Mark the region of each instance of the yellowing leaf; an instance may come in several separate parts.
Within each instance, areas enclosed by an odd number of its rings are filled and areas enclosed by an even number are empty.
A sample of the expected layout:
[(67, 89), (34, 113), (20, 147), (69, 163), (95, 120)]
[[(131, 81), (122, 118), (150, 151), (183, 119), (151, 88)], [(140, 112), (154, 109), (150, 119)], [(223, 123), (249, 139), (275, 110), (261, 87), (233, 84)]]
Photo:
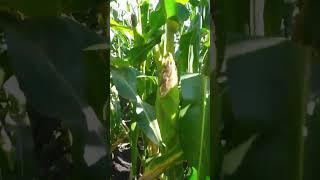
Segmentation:
[(188, 0), (176, 0), (177, 3), (180, 3), (184, 5), (190, 1)]

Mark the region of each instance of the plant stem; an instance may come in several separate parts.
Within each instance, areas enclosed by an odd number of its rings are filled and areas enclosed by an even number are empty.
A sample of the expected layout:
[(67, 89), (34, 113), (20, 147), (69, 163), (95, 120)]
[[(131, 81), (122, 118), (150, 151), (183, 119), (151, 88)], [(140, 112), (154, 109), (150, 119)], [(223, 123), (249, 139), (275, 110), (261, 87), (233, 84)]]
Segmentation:
[(208, 50), (206, 50), (204, 55), (203, 56), (203, 61), (202, 59), (203, 65), (201, 73), (204, 75), (209, 76), (210, 74), (210, 58), (208, 56)]
[(170, 54), (174, 55), (174, 33), (175, 33), (172, 28), (174, 27), (174, 21), (170, 20), (167, 20), (166, 27), (166, 32), (165, 47), (164, 54), (172, 53)]
[(144, 173), (144, 174), (140, 179), (140, 180), (144, 180), (155, 179), (161, 174), (171, 167), (173, 167), (173, 166), (181, 163), (182, 161), (182, 157), (183, 153), (181, 149), (179, 148), (175, 148), (166, 155), (155, 158), (153, 161), (156, 165), (157, 166), (153, 167)]
[(206, 109), (207, 111), (206, 106), (210, 106), (209, 104), (205, 104), (207, 103), (206, 99), (207, 89), (207, 78), (204, 78), (202, 81), (202, 91), (203, 97), (202, 95), (201, 114), (200, 113), (201, 117), (200, 116), (201, 121), (199, 121), (203, 124), (201, 124), (200, 147), (200, 151), (198, 165), (198, 179), (204, 176), (201, 174), (204, 174), (201, 169), (202, 165), (201, 165), (203, 161), (203, 147), (205, 146), (204, 141), (204, 136), (205, 132), (204, 131), (206, 130), (205, 125), (208, 118), (207, 119)]
[(131, 161), (132, 167), (130, 171), (130, 179), (132, 179), (136, 177), (137, 170), (137, 166), (138, 150), (137, 144), (138, 142), (139, 133), (139, 129), (136, 122), (133, 122), (131, 125), (130, 139), (131, 151)]
[(172, 33), (172, 31), (170, 29), (168, 23), (166, 26), (166, 38), (165, 45), (166, 43), (165, 48), (165, 52), (164, 54), (170, 53), (173, 54), (174, 50), (174, 43), (173, 41), (174, 37), (174, 33)]

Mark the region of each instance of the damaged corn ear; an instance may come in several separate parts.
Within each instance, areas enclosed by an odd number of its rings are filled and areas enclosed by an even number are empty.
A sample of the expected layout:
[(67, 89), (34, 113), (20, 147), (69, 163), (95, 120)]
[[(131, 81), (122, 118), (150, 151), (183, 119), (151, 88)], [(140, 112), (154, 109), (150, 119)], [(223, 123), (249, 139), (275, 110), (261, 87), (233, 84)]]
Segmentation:
[(163, 58), (162, 62), (163, 66), (161, 75), (160, 92), (160, 96), (162, 97), (166, 96), (169, 91), (178, 84), (178, 77), (176, 65), (172, 55), (170, 54)]

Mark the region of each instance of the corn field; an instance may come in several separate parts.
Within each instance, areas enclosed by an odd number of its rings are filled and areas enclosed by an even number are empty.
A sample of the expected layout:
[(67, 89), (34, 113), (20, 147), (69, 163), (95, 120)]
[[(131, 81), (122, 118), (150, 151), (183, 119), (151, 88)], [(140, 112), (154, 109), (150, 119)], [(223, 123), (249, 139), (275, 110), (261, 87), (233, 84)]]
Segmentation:
[(148, 180), (311, 180), (319, 180), (318, 161), (320, 155), (320, 122), (319, 80), (320, 70), (320, 33), (320, 1), (314, 0), (79, 0), (52, 0), (48, 1), (34, 0), (0, 0), (0, 180), (74, 180), (78, 179), (115, 180), (135, 179)]

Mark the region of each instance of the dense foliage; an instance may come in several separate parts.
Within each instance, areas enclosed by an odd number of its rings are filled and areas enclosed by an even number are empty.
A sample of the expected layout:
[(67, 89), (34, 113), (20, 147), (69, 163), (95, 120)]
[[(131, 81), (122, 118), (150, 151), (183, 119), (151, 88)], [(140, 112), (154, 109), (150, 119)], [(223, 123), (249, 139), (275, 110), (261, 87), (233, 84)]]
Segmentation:
[(210, 131), (209, 114), (210, 100), (209, 67), (210, 25), (209, 2), (205, 0), (195, 1), (162, 0), (158, 1), (139, 0), (137, 1), (111, 1), (110, 19), (111, 33), (111, 82), (110, 86), (112, 97), (110, 102), (111, 110), (110, 114), (112, 150), (115, 150), (124, 143), (129, 142), (131, 155), (130, 178), (153, 179), (159, 177), (170, 179), (194, 178), (199, 179), (210, 178)]

